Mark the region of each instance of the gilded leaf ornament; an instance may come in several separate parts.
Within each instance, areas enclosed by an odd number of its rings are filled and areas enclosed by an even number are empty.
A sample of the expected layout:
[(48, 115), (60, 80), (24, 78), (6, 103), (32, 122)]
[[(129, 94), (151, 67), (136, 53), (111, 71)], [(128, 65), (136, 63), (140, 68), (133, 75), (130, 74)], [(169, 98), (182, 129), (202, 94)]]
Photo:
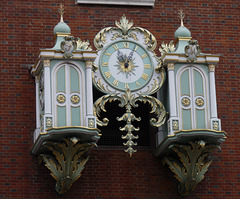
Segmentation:
[(93, 143), (81, 143), (78, 138), (73, 137), (68, 139), (63, 139), (63, 143), (55, 142), (46, 142), (44, 145), (45, 148), (49, 150), (50, 153), (42, 154), (38, 157), (40, 163), (44, 162), (46, 167), (51, 171), (51, 175), (56, 181), (56, 187), (55, 185), (56, 190), (59, 194), (63, 194), (69, 190), (72, 185), (81, 175), (82, 170), (83, 170), (85, 165), (88, 160), (88, 154), (89, 150), (90, 150), (96, 146), (96, 144), (92, 142)]
[(172, 40), (169, 44), (162, 42), (161, 46), (159, 48), (160, 53), (161, 51), (161, 56), (162, 56), (166, 53), (170, 52), (174, 52), (175, 51), (175, 47), (173, 43), (173, 42)]
[(212, 160), (208, 161), (208, 156), (217, 148), (221, 148), (217, 145), (208, 145), (204, 140), (198, 140), (200, 141), (190, 142), (186, 145), (175, 144), (168, 147), (173, 150), (177, 155), (178, 159), (173, 156), (168, 156), (163, 159), (163, 164), (168, 164), (169, 167), (175, 175), (175, 177), (179, 182), (178, 191), (182, 196), (186, 196), (195, 189), (198, 183), (202, 181), (206, 172), (212, 161)]
[(128, 21), (125, 15), (124, 14), (120, 20), (120, 22), (116, 21), (115, 20), (115, 25), (121, 30), (122, 34), (123, 35), (127, 35), (128, 31), (132, 28), (133, 24), (132, 20), (131, 22)]
[(92, 49), (92, 48), (88, 40), (86, 41), (82, 41), (79, 37), (77, 40), (77, 50), (82, 50), (91, 51)]

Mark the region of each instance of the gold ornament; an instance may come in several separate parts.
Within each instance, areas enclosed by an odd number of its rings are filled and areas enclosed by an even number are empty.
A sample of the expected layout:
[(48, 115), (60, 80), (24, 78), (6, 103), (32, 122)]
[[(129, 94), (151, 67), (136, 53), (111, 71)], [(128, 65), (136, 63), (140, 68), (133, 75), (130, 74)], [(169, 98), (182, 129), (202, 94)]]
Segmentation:
[(196, 105), (200, 107), (202, 107), (204, 104), (204, 100), (201, 98), (197, 98), (195, 101)]
[(74, 104), (80, 103), (79, 102), (80, 100), (79, 96), (75, 95), (74, 94), (71, 98), (71, 102)]
[(59, 94), (57, 97), (58, 104), (59, 103), (64, 103), (66, 99), (64, 95), (63, 94)]
[(172, 122), (172, 126), (173, 130), (179, 130), (179, 124), (177, 120), (175, 120)]
[(190, 105), (190, 101), (189, 98), (185, 97), (182, 99), (182, 105), (186, 107)]
[(46, 126), (48, 127), (52, 127), (52, 118), (48, 117), (46, 119)]

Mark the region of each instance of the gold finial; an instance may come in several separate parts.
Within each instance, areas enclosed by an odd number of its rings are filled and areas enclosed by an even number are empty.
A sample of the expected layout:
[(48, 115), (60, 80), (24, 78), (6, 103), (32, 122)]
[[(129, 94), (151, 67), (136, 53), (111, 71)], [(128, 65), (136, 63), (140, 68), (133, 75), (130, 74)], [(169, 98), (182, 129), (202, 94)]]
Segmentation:
[(184, 26), (183, 21), (184, 17), (185, 19), (185, 14), (183, 13), (183, 9), (180, 9), (178, 13), (179, 15), (179, 17), (181, 21), (181, 26)]
[(64, 5), (61, 3), (59, 7), (60, 7), (58, 10), (58, 11), (61, 16), (61, 20), (59, 21), (64, 22), (63, 19), (63, 14), (65, 13), (64, 10)]

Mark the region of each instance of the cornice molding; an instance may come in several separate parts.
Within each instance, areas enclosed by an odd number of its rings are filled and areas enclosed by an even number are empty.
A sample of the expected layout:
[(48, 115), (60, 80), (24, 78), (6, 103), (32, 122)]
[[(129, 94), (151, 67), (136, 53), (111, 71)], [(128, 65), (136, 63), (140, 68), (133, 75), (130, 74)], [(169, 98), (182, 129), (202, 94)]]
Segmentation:
[(100, 4), (117, 5), (125, 5), (142, 6), (150, 6), (154, 7), (155, 0), (75, 0), (76, 4)]

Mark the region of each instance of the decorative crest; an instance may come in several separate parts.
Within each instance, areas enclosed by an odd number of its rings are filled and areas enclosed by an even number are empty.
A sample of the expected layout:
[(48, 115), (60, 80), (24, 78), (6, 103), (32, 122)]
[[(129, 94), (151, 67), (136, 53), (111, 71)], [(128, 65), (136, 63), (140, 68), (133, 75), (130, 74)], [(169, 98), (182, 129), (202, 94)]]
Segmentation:
[(200, 53), (200, 46), (198, 45), (198, 41), (196, 40), (190, 40), (189, 43), (190, 44), (185, 47), (185, 52), (188, 57), (187, 56), (187, 60), (190, 62), (193, 62), (197, 60), (197, 57)]
[(181, 20), (181, 26), (184, 26), (183, 21), (184, 17), (185, 19), (185, 14), (183, 13), (183, 9), (179, 9), (179, 12), (178, 12), (180, 20)]
[(71, 58), (73, 56), (73, 52), (77, 49), (77, 40), (79, 39), (76, 39), (72, 36), (66, 36), (68, 37), (64, 37), (64, 40), (66, 40), (60, 43), (62, 44), (60, 44), (62, 52), (64, 52), (64, 57), (67, 58)]

